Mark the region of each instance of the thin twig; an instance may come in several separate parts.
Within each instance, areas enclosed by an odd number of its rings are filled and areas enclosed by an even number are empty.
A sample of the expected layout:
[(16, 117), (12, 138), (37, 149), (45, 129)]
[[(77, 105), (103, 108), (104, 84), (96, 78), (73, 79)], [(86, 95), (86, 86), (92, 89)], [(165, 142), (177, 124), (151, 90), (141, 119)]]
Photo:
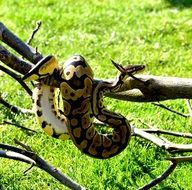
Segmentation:
[(181, 156), (179, 157), (169, 157), (165, 159), (172, 161), (173, 162), (181, 163), (182, 162), (191, 162), (192, 160), (192, 156)]
[(142, 121), (142, 120), (139, 119), (139, 123), (140, 122), (146, 126), (150, 128), (151, 129), (140, 129), (148, 133), (154, 133), (159, 135), (160, 134), (170, 135), (179, 137), (188, 138), (192, 138), (192, 134), (191, 133), (187, 133), (177, 132), (170, 131), (159, 129), (147, 123)]
[(4, 124), (12, 125), (19, 128), (28, 132), (37, 133), (36, 131), (22, 126), (17, 124), (6, 121), (2, 121), (4, 122), (0, 123), (0, 125), (6, 125)]
[(21, 146), (23, 148), (28, 151), (33, 152), (33, 151), (30, 146), (26, 145), (23, 143), (19, 141), (15, 138), (14, 139), (14, 143)]
[(169, 166), (161, 175), (154, 179), (149, 183), (145, 185), (144, 186), (139, 188), (138, 190), (147, 190), (151, 188), (152, 187), (153, 187), (158, 184), (165, 179), (173, 172), (177, 165), (177, 162), (172, 161)]
[(1, 70), (6, 73), (14, 79), (19, 82), (19, 83), (30, 96), (32, 96), (32, 92), (30, 88), (25, 84), (21, 78), (23, 78), (21, 76), (15, 73), (1, 65), (0, 66), (0, 70)]
[(36, 27), (32, 32), (28, 40), (27, 39), (27, 43), (29, 46), (32, 41), (34, 37), (34, 36), (39, 29), (40, 29), (42, 22), (41, 21), (37, 21), (36, 23)]
[(157, 146), (166, 150), (172, 153), (181, 152), (192, 152), (192, 144), (178, 144), (169, 142), (157, 137), (142, 130), (135, 127), (133, 127), (133, 136), (138, 136), (144, 138), (146, 140), (147, 140), (151, 142)]
[(19, 114), (17, 113), (28, 114), (34, 114), (32, 110), (30, 110), (18, 107), (10, 104), (4, 100), (1, 96), (0, 94), (0, 103), (2, 104), (9, 109), (14, 113), (15, 113)]
[(34, 164), (31, 164), (29, 168), (28, 168), (22, 173), (27, 174), (34, 166)]
[(144, 131), (148, 133), (162, 134), (175, 136), (179, 137), (188, 138), (192, 138), (192, 134), (190, 133), (183, 133), (170, 131), (158, 129), (141, 129)]
[(168, 146), (169, 148), (169, 144), (168, 144), (161, 139), (153, 135), (146, 132), (141, 129), (135, 128), (137, 127), (132, 127), (133, 134), (131, 135), (136, 136), (138, 136), (143, 138), (151, 142), (161, 148), (167, 149)]
[(158, 106), (171, 112), (181, 116), (183, 117), (187, 117), (191, 116), (188, 114), (184, 114), (171, 109), (164, 105), (158, 102), (159, 103), (152, 103), (153, 105)]
[(34, 158), (36, 154), (34, 152), (21, 149), (17, 147), (11, 145), (0, 143), (0, 148), (3, 149), (10, 151), (12, 151), (26, 156), (30, 158)]

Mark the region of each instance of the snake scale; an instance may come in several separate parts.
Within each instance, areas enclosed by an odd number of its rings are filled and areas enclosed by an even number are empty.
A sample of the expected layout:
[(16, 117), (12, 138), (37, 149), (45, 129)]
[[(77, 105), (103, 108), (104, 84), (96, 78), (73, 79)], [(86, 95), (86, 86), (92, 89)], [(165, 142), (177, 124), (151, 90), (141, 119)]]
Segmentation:
[[(125, 68), (118, 64), (112, 61), (114, 65), (120, 72), (115, 81), (112, 82), (102, 81), (98, 83), (94, 82), (93, 76), (94, 76), (92, 69), (83, 57), (79, 55), (74, 55), (66, 61), (63, 67), (59, 66), (54, 56), (49, 55), (37, 63), (23, 78), (23, 80), (39, 80), (33, 92), (33, 106), (37, 117), (44, 131), (49, 135), (56, 138), (64, 140), (71, 139), (77, 148), (87, 155), (95, 158), (104, 159), (112, 157), (118, 154), (125, 149), (129, 142), (131, 137), (131, 127), (127, 119), (120, 114), (107, 110), (103, 103), (103, 95), (107, 92), (117, 92), (128, 76), (132, 76), (132, 74), (143, 69), (144, 65), (130, 65)], [(57, 79), (58, 76), (60, 85), (59, 89), (61, 93), (63, 104), (63, 110), (60, 110), (57, 105), (55, 100), (56, 98), (55, 87), (48, 84), (49, 78), (54, 75)], [(97, 131), (93, 124), (93, 119), (94, 117), (113, 130), (113, 133), (102, 134)]]

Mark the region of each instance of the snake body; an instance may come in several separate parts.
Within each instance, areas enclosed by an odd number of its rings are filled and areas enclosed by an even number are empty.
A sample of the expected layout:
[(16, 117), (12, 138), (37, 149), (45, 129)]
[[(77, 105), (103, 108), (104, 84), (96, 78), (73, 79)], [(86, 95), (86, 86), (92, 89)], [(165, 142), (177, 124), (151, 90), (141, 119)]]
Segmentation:
[(70, 138), (67, 128), (66, 123), (66, 119), (63, 115), (62, 111), (58, 109), (58, 107), (55, 100), (55, 94), (56, 88), (46, 85), (41, 82), (37, 84), (33, 92), (33, 109), (36, 115), (37, 121), (41, 124), (42, 128), (45, 132), (46, 133), (51, 136), (62, 140), (66, 140)]
[[(113, 63), (121, 72), (117, 77), (117, 79), (113, 82), (109, 82), (103, 81), (98, 84), (93, 81), (93, 72), (91, 68), (82, 56), (76, 55), (70, 58), (65, 64), (63, 68), (60, 68), (56, 62), (55, 58), (53, 56), (49, 56), (36, 65), (23, 79), (40, 79), (40, 81), (34, 92), (34, 107), (38, 119), (46, 133), (54, 137), (59, 138), (64, 140), (70, 137), (74, 143), (76, 147), (84, 153), (95, 158), (104, 159), (112, 157), (118, 154), (125, 149), (131, 137), (131, 127), (127, 119), (121, 115), (107, 110), (103, 104), (103, 94), (107, 92), (114, 92), (118, 90), (130, 73), (143, 69), (142, 65), (124, 68), (117, 64)], [(60, 111), (55, 103), (55, 97), (54, 88), (45, 84), (44, 80), (39, 78), (46, 78), (53, 74), (55, 70), (60, 71), (60, 83), (60, 91), (62, 95), (63, 105), (63, 111)], [(93, 117), (95, 117), (109, 127), (113, 129), (113, 133), (102, 134), (97, 131), (93, 124)]]

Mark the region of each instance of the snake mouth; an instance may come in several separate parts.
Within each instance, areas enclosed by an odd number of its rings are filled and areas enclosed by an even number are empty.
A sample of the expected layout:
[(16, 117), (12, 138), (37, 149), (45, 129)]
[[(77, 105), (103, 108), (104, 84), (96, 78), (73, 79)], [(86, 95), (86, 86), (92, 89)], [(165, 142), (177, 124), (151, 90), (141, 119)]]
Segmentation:
[(140, 72), (141, 72), (145, 69), (145, 65), (129, 65), (125, 68), (126, 72), (126, 73), (130, 74), (134, 74)]
[(116, 68), (122, 73), (130, 75), (128, 74), (134, 74), (143, 70), (144, 70), (145, 66), (146, 65), (129, 65), (125, 67), (124, 67), (121, 65), (117, 63), (112, 60), (111, 61)]

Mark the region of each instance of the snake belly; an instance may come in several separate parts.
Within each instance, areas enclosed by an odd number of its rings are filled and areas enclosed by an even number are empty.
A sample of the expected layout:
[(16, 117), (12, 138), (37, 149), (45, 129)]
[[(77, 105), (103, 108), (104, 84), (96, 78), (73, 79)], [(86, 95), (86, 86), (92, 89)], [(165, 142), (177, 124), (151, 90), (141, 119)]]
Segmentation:
[[(103, 92), (110, 91), (114, 91), (122, 84), (122, 80), (125, 76), (118, 78), (116, 82), (111, 83), (105, 82), (95, 85), (93, 81), (93, 71), (84, 59), (84, 58), (78, 55), (70, 58), (67, 62), (64, 67), (62, 76), (63, 80), (60, 85), (60, 90), (62, 95), (64, 110), (64, 114), (68, 121), (66, 122), (68, 123), (67, 128), (71, 138), (74, 143), (79, 150), (88, 155), (95, 158), (104, 159), (112, 157), (118, 154), (125, 149), (130, 139), (131, 135), (131, 128), (128, 121), (121, 115), (110, 111), (105, 108), (102, 102), (103, 96)], [(107, 127), (113, 128), (113, 133), (106, 134), (102, 134), (97, 131), (93, 125), (93, 117), (95, 117), (109, 126)]]
[(56, 92), (55, 94), (56, 89), (54, 86), (48, 85), (51, 76), (54, 76), (59, 70), (59, 66), (54, 56), (50, 55), (44, 58), (37, 63), (23, 78), (24, 81), (38, 80), (38, 83), (36, 84), (34, 89), (32, 98), (33, 102), (33, 110), (39, 123), (40, 123), (42, 128), (45, 132), (46, 133), (51, 136), (59, 139), (66, 140), (70, 138), (67, 128), (67, 120), (60, 109), (58, 109), (58, 107), (56, 103)]
[(68, 133), (67, 126), (67, 120), (60, 109), (59, 110), (56, 101), (55, 94), (56, 88), (47, 85), (41, 82), (39, 83), (38, 83), (33, 91), (33, 98), (32, 96), (33, 102), (33, 109), (35, 113), (37, 119), (45, 133), (53, 137), (63, 140), (68, 140), (70, 137)]

